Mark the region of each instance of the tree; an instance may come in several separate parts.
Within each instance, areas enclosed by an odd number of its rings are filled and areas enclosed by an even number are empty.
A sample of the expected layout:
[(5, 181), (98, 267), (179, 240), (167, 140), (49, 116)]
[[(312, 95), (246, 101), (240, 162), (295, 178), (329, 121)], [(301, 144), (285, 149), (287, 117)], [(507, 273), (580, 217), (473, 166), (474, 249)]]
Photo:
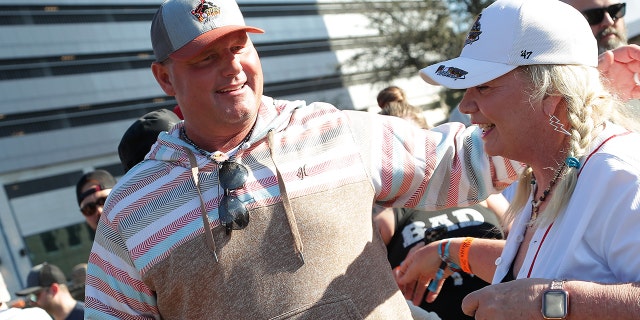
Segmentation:
[[(377, 31), (376, 41), (364, 46), (340, 66), (344, 70), (354, 70), (358, 72), (371, 74), (374, 82), (390, 83), (394, 79), (415, 75), (420, 69), (437, 62), (457, 56), (462, 48), (462, 44), (474, 17), (478, 15), (482, 9), (489, 5), (494, 0), (434, 0), (384, 1), (358, 0), (368, 9), (363, 13), (369, 22), (369, 28)], [(441, 101), (449, 106), (457, 104), (461, 97), (462, 90), (444, 90)]]

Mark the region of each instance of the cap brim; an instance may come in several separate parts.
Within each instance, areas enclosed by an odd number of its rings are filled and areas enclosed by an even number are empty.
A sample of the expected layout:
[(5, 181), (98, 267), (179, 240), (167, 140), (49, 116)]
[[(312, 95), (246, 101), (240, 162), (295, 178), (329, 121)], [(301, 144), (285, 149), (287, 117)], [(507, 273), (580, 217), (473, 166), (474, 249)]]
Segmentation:
[(490, 62), (461, 57), (453, 59), (431, 65), (420, 70), (419, 74), (425, 82), (435, 85), (440, 85), (452, 89), (464, 89), (480, 85), (497, 78), (516, 68), (517, 66), (500, 63)]
[(16, 296), (26, 296), (30, 294), (34, 293), (42, 289), (44, 287), (38, 286), (34, 287), (32, 287), (26, 288), (22, 290), (15, 292)]
[(264, 33), (264, 30), (255, 27), (239, 25), (229, 25), (220, 27), (204, 33), (171, 54), (168, 56), (172, 59), (185, 61), (192, 59), (203, 51), (213, 42), (230, 33), (238, 31), (245, 31), (251, 33)]

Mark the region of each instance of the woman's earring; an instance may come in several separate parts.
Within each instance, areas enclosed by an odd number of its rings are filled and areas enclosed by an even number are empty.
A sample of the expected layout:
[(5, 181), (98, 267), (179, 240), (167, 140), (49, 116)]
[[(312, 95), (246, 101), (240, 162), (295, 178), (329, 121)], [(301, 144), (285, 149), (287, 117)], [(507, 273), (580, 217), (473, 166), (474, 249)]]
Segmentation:
[(572, 134), (565, 129), (560, 121), (554, 114), (550, 115), (549, 121), (550, 125), (555, 129), (553, 130), (564, 134), (569, 136)]

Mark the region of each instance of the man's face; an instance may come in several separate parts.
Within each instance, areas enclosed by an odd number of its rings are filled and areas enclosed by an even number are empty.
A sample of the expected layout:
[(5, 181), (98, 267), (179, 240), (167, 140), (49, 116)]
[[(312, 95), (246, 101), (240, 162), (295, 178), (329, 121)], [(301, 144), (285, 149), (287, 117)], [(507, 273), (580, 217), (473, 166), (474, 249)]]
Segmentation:
[(591, 21), (590, 26), (598, 44), (599, 52), (601, 53), (627, 44), (627, 38), (625, 22), (623, 17), (617, 18), (614, 13), (613, 17), (606, 9), (612, 5), (623, 3), (618, 0), (565, 0), (565, 2), (571, 5), (583, 14), (588, 10), (605, 8), (603, 18), (599, 21)]
[[(108, 196), (112, 189), (103, 189), (95, 192), (87, 196), (81, 201), (80, 205), (80, 209), (88, 225), (95, 231), (97, 227), (98, 222), (103, 211), (104, 202)], [(100, 188), (95, 184), (88, 183), (82, 188), (81, 192), (85, 192), (91, 189)]]
[(190, 128), (196, 127), (216, 135), (225, 135), (234, 134), (239, 126), (244, 126), (255, 119), (263, 90), (263, 76), (259, 57), (253, 45), (245, 31), (236, 31), (218, 39), (197, 56), (189, 60), (172, 60), (162, 63), (153, 63), (152, 68), (154, 75), (165, 92), (171, 96), (175, 96), (181, 108), (184, 118), (189, 124)]

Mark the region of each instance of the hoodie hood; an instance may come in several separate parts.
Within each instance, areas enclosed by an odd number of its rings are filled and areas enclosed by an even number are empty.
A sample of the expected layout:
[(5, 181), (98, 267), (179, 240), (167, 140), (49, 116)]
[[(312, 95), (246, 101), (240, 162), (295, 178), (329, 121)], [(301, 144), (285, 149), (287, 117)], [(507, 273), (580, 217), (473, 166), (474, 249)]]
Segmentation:
[[(305, 101), (295, 101), (294, 103), (276, 100), (270, 97), (263, 96), (254, 129), (247, 143), (251, 145), (266, 138), (269, 131), (273, 130), (279, 132), (285, 129), (295, 109), (305, 106)], [(184, 120), (175, 126), (168, 132), (164, 132), (160, 133), (157, 143), (153, 145), (152, 149), (145, 159), (149, 159), (177, 163), (182, 167), (189, 168), (190, 164), (183, 148), (185, 147), (192, 150), (195, 154), (199, 166), (203, 166), (203, 161), (209, 161), (206, 157), (202, 156), (195, 148), (180, 138), (180, 130), (184, 125)]]

